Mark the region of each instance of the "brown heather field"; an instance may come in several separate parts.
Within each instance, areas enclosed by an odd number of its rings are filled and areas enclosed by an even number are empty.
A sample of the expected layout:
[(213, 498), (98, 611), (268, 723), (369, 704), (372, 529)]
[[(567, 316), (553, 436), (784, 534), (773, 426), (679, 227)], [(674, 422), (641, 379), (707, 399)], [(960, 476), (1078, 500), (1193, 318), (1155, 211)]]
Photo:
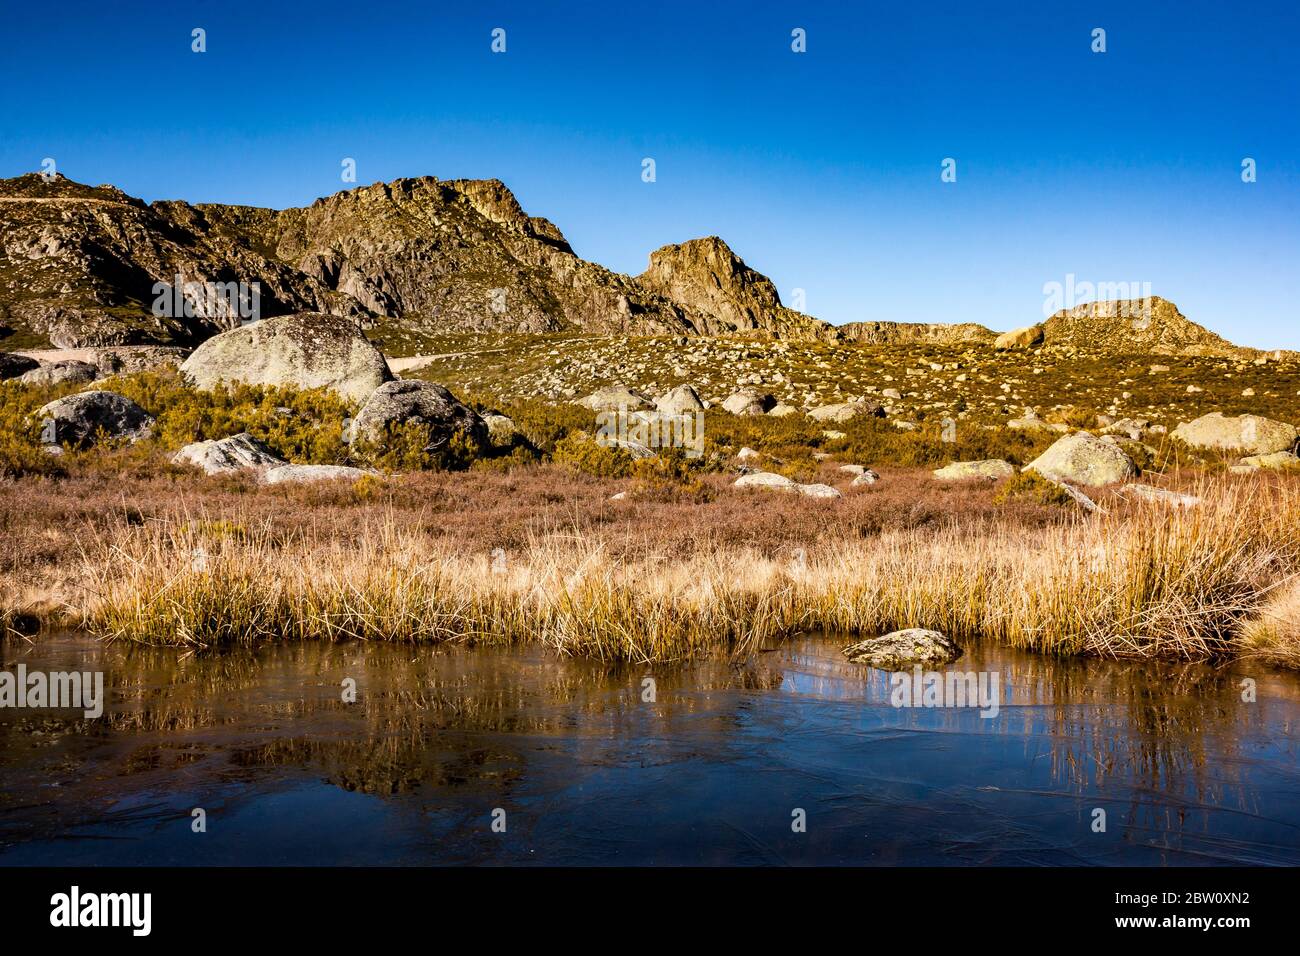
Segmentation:
[[(597, 478), (554, 463), (462, 472), (428, 472), (311, 486), (263, 487), (248, 478), (203, 478), (133, 449), (70, 462), (63, 477), (29, 476), (0, 483), (0, 594), (9, 628), (30, 631), (37, 625), (83, 625), (104, 637), (189, 646), (302, 638), (420, 641), (541, 641), (560, 652), (634, 661), (671, 661), (708, 651), (749, 650), (809, 628), (866, 634), (902, 626), (933, 626), (963, 640), (984, 637), (1050, 653), (1197, 659), (1247, 654), (1281, 664), (1300, 665), (1294, 576), (1300, 562), (1300, 480), (1284, 476), (1186, 475), (1170, 484), (1205, 496), (1203, 508), (1170, 510), (1100, 494), (1106, 513), (1089, 516), (1054, 505), (999, 497), (993, 483), (936, 483), (925, 469), (880, 467), (881, 483), (854, 490), (828, 460), (815, 477), (842, 487), (846, 497), (830, 501), (730, 488), (727, 474), (705, 474), (685, 497), (621, 478)], [(631, 487), (631, 500), (607, 500)]]

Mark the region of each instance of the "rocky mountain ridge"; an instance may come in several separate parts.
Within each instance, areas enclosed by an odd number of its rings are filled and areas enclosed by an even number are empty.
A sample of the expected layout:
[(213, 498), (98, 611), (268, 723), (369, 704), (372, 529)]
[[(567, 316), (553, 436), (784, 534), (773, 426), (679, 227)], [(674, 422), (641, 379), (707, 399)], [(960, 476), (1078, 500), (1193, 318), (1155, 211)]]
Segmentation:
[[(63, 178), (30, 174), (0, 181), (0, 349), (52, 346), (60, 348), (159, 343), (191, 346), (242, 322), (235, 298), (220, 290), (257, 286), (260, 317), (307, 311), (351, 318), (363, 326), (386, 321), (428, 331), (736, 336), (887, 345), (992, 345), (998, 335), (975, 323), (856, 322), (837, 327), (784, 306), (772, 280), (750, 268), (716, 235), (665, 246), (651, 253), (647, 269), (637, 277), (619, 274), (579, 257), (553, 222), (527, 213), (500, 180), (404, 179), (341, 191), (304, 207), (283, 210), (169, 200), (146, 203), (112, 186), (88, 186)], [(1101, 343), (1115, 351), (1209, 355), (1242, 353), (1235, 346), (1183, 317), (1172, 303), (1152, 297), (1143, 323), (1131, 320), (1132, 303), (1103, 303), (1066, 310), (1031, 328), (1033, 344), (1068, 347)], [(186, 290), (181, 308), (156, 309), (156, 284), (177, 282)]]

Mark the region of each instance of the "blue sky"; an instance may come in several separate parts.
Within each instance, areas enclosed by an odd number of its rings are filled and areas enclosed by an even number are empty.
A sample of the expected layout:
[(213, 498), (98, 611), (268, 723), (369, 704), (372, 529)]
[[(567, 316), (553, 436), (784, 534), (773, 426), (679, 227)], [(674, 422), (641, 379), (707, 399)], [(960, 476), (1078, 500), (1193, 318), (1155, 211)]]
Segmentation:
[[(828, 320), (977, 321), (1000, 330), (1039, 320), (1048, 282), (1146, 283), (1193, 319), (1242, 344), (1300, 348), (1300, 14), (1295, 3), (1032, 3), (658, 2), (361, 3), (219, 0), (115, 3), (9, 4), (0, 41), (0, 176), (35, 170), (47, 156), (76, 181), (114, 184), (137, 196), (285, 207), (339, 190), (341, 159), (355, 157), (360, 184), (409, 176), (501, 178), (530, 213), (554, 220), (581, 255), (623, 272), (640, 273), (652, 248), (698, 236), (719, 234), (752, 266), (772, 277), (787, 302), (802, 287), (808, 312)], [(207, 53), (190, 52), (194, 27), (207, 30)], [(491, 53), (491, 30), (506, 29), (506, 54)], [(807, 31), (807, 53), (791, 52), (791, 29)], [(1240, 181), (1244, 157), (1256, 159), (1258, 182)], [(1095, 27), (1106, 29), (1106, 53), (1090, 51)], [(941, 162), (957, 161), (957, 182), (941, 182)], [(640, 178), (645, 157), (656, 160), (656, 182)]]

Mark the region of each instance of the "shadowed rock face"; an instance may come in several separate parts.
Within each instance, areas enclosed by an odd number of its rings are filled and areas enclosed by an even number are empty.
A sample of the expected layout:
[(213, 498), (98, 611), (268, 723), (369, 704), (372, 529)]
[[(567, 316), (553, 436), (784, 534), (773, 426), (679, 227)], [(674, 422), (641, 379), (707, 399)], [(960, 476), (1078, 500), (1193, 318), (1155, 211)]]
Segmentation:
[(43, 406), (34, 417), (41, 424), (43, 441), (49, 444), (69, 444), (75, 447), (85, 447), (94, 443), (101, 437), (133, 441), (148, 435), (154, 420), (145, 410), (128, 398), (112, 391), (94, 390), (79, 393), (62, 398)]
[(556, 225), (526, 214), (509, 189), (498, 180), (405, 179), (340, 192), (305, 207), (282, 210), (176, 201), (145, 203), (110, 186), (88, 187), (57, 176), (51, 182), (31, 174), (0, 182), (0, 279), (0, 324), (63, 348), (140, 343), (194, 344), (240, 323), (221, 302), (193, 302), (193, 316), (156, 317), (152, 310), (157, 282), (258, 284), (262, 317), (305, 311), (367, 319), (398, 318), (420, 329), (540, 332), (572, 329), (606, 333), (744, 333), (833, 338), (828, 325), (782, 307), (770, 281), (751, 270), (716, 237), (660, 249), (641, 280), (618, 274), (578, 257)]
[(301, 388), (326, 387), (353, 401), (361, 401), (392, 377), (382, 353), (366, 339), (352, 320), (320, 314), (303, 313), (266, 320), (222, 333), (201, 344), (180, 367), (184, 377), (198, 388), (212, 389), (222, 382), (242, 381), (250, 384), (293, 385)]

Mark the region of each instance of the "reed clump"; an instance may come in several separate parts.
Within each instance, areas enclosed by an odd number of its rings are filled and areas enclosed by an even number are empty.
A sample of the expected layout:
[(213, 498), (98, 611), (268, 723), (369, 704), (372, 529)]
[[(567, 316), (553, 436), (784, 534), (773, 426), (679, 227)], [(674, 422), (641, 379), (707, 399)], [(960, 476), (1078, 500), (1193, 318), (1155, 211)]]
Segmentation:
[(868, 541), (838, 541), (792, 556), (733, 546), (688, 553), (653, 545), (612, 555), (598, 539), (566, 534), (537, 534), (515, 553), (468, 554), (391, 518), (364, 525), (350, 538), (274, 533), (241, 523), (241, 534), (214, 533), (212, 521), (156, 522), (114, 530), (83, 553), (90, 586), (81, 621), (101, 636), (160, 644), (199, 646), (306, 639), (484, 643), (537, 641), (565, 654), (639, 662), (677, 661), (708, 651), (752, 650), (806, 628), (868, 634), (912, 625), (939, 629), (959, 639), (982, 637), (1045, 653), (1201, 659), (1240, 653), (1247, 634), (1300, 566), (1300, 494), (1293, 483), (1234, 483), (1206, 482), (1197, 509), (1132, 504), (1037, 530), (982, 523), (885, 532)]

